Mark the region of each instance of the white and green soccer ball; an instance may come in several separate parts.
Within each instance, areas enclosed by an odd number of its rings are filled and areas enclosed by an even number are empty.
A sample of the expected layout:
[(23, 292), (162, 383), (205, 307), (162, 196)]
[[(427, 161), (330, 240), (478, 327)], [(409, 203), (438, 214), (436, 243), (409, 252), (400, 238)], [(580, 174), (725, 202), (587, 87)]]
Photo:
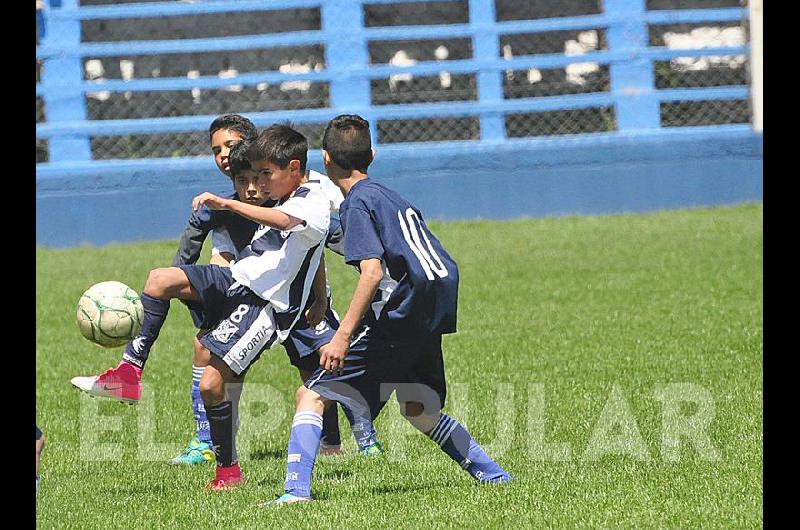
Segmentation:
[(77, 306), (77, 323), (81, 333), (85, 338), (102, 347), (109, 348), (120, 346), (132, 340), (139, 330), (144, 316), (142, 304), (138, 293), (123, 283), (116, 281), (103, 281), (92, 286), (82, 294)]

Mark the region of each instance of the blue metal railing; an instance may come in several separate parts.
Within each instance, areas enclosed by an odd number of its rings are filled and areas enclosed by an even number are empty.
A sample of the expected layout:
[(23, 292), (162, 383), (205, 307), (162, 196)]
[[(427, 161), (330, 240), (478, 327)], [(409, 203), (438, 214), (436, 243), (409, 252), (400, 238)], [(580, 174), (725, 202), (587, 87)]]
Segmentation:
[[(493, 0), (469, 0), (470, 23), (464, 24), (418, 26), (364, 27), (363, 5), (408, 3), (422, 0), (244, 0), (236, 2), (155, 3), (79, 7), (77, 0), (61, 0), (60, 7), (46, 6), (44, 17), (46, 32), (35, 54), (44, 64), (41, 82), (35, 92), (45, 101), (47, 121), (36, 125), (37, 138), (49, 139), (50, 165), (91, 159), (89, 137), (203, 131), (214, 115), (120, 120), (87, 120), (85, 94), (99, 91), (122, 92), (216, 89), (235, 85), (250, 86), (294, 80), (329, 82), (331, 108), (254, 113), (247, 113), (257, 124), (289, 119), (296, 123), (324, 123), (339, 112), (355, 112), (371, 120), (474, 116), (480, 118), (482, 143), (506, 140), (504, 120), (508, 113), (614, 106), (619, 132), (659, 129), (660, 102), (748, 98), (747, 86), (658, 90), (654, 86), (653, 62), (682, 57), (742, 55), (748, 53), (748, 46), (689, 49), (648, 48), (648, 25), (740, 21), (747, 13), (738, 8), (646, 11), (646, 0), (605, 0), (603, 14), (536, 20), (496, 22)], [(83, 58), (243, 50), (322, 44), (325, 51), (325, 70), (305, 73), (251, 72), (224, 79), (215, 76), (97, 81), (83, 80)], [(179, 16), (215, 13), (263, 11), (300, 8), (320, 8), (321, 30), (232, 37), (118, 42), (81, 42), (80, 22), (86, 20)], [(503, 75), (508, 70), (563, 68), (571, 63), (608, 64), (612, 80), (610, 92), (531, 98), (503, 99)], [(436, 75), (443, 70), (453, 74), (475, 74), (477, 79), (477, 101), (372, 106), (370, 102), (370, 81), (397, 74)], [(499, 36), (580, 29), (607, 29), (608, 50), (568, 56), (562, 54), (518, 55), (506, 61), (499, 54)], [(471, 38), (474, 58), (449, 61), (424, 61), (405, 67), (369, 63), (368, 44), (375, 41)]]

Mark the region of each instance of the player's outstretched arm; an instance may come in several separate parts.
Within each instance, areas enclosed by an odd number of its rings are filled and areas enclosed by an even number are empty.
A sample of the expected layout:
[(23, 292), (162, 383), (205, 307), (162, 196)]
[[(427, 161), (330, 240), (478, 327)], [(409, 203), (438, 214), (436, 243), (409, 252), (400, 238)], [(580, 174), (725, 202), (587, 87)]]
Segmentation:
[(353, 334), (356, 330), (370, 305), (384, 275), (381, 260), (376, 258), (361, 260), (359, 264), (360, 272), (360, 277), (348, 309), (339, 327), (330, 343), (320, 348), (320, 366), (329, 371), (341, 371), (350, 343)]
[(231, 199), (226, 199), (208, 192), (204, 192), (193, 199), (193, 210), (197, 210), (202, 205), (215, 210), (219, 210), (223, 209), (228, 210), (263, 225), (280, 230), (289, 230), (304, 221), (274, 208), (258, 206)]

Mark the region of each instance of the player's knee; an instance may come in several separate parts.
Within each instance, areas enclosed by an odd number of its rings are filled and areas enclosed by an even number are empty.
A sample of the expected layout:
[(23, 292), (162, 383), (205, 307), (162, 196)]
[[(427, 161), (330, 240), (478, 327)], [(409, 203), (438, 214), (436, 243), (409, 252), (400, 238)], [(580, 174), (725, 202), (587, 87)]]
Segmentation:
[(418, 430), (424, 433), (430, 432), (437, 424), (439, 417), (438, 411), (435, 413), (426, 412), (423, 404), (418, 402), (406, 402), (400, 404), (401, 414)]
[(38, 440), (36, 440), (36, 453), (37, 455), (41, 453), (45, 445), (46, 440), (44, 434), (43, 436), (42, 434)]
[(199, 385), (200, 394), (205, 404), (211, 406), (224, 402), (224, 383), (221, 378), (209, 375), (206, 371), (201, 378)]
[(304, 400), (308, 392), (308, 389), (303, 385), (301, 385), (297, 390), (295, 394), (295, 400), (296, 406), (299, 406)]
[(324, 410), (328, 401), (314, 391), (304, 386), (299, 387), (295, 394), (296, 404), (296, 410), (315, 410), (321, 414)]
[(166, 295), (169, 288), (169, 276), (167, 269), (161, 268), (150, 270), (142, 292), (156, 298), (160, 298)]

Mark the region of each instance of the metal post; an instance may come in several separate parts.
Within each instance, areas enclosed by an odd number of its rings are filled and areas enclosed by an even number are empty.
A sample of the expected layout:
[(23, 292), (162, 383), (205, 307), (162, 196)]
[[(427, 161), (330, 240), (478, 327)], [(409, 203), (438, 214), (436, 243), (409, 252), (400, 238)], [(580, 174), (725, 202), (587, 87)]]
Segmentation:
[[(500, 58), (498, 36), (494, 26), (496, 19), (494, 0), (469, 0), (469, 10), (470, 24), (473, 28), (473, 51), (475, 59), (480, 62), (496, 62)], [(478, 71), (477, 76), (478, 97), (481, 103), (497, 102), (503, 100), (502, 71)], [(506, 137), (504, 114), (495, 112), (489, 113), (481, 112), (480, 117), (481, 141), (502, 140)]]
[[(337, 72), (330, 86), (330, 95), (331, 105), (337, 114), (351, 112), (351, 108), (365, 108), (370, 106), (371, 91), (369, 79), (354, 73), (367, 67), (369, 60), (366, 38), (364, 34), (364, 20), (361, 0), (326, 0), (321, 7), (321, 18), (322, 28), (325, 33), (325, 52), (326, 68)], [(362, 116), (369, 120), (369, 116)], [(372, 124), (374, 129), (377, 124)]]
[(751, 75), (751, 93), (753, 116), (753, 129), (757, 132), (763, 132), (763, 9), (762, 0), (750, 0), (749, 7), (750, 44), (751, 52), (750, 63)]
[(610, 66), (611, 90), (616, 100), (616, 115), (619, 131), (660, 128), (660, 105), (655, 93), (654, 70), (652, 63), (649, 59), (636, 57), (636, 52), (648, 47), (648, 29), (645, 17), (646, 9), (646, 0), (604, 0), (605, 15), (614, 20), (609, 27), (607, 37), (609, 52), (631, 52), (635, 58), (622, 62), (613, 62)]
[[(68, 121), (81, 121), (87, 118), (85, 99), (81, 87), (83, 75), (81, 56), (68, 53), (45, 59), (42, 69), (41, 80), (46, 111), (47, 122)], [(48, 17), (45, 11), (45, 22), (47, 29), (41, 42), (52, 49), (69, 49), (79, 45), (81, 41), (80, 21), (75, 19), (63, 19), (55, 17)], [(49, 162), (84, 160), (91, 160), (90, 138), (76, 133), (75, 135), (52, 136), (49, 140)], [(79, 0), (50, 0), (49, 10), (62, 9), (77, 9)]]

